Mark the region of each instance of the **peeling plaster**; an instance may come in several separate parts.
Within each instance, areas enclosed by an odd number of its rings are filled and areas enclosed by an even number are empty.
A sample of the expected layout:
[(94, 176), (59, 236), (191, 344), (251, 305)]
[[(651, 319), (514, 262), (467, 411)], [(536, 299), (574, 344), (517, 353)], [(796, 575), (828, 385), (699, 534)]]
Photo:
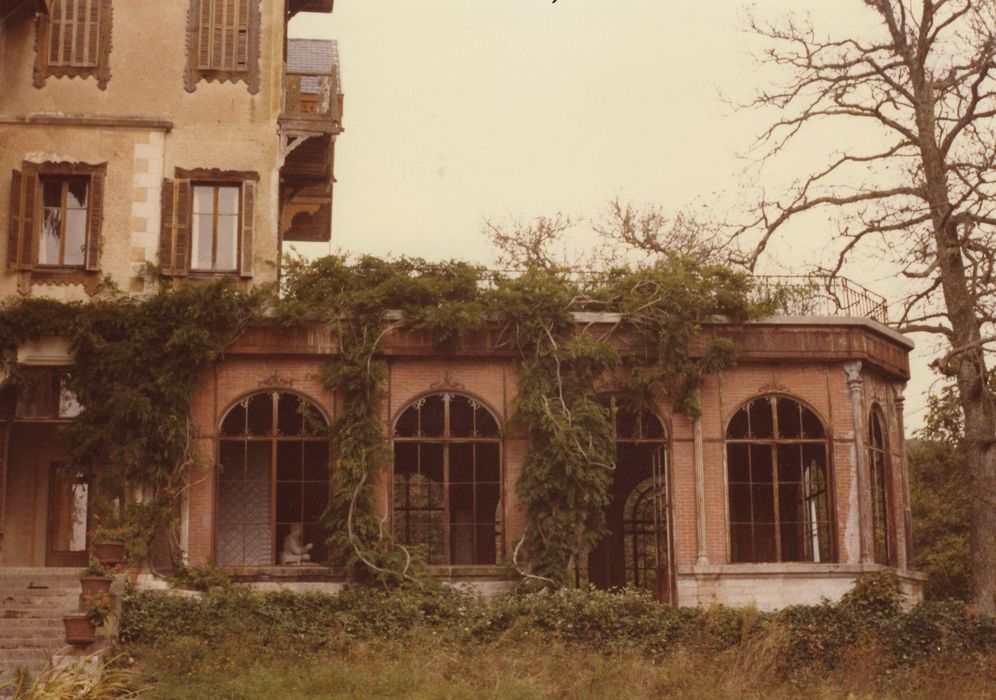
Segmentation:
[[(860, 561), (860, 538), (859, 513), (857, 473), (857, 469), (852, 469), (851, 474), (844, 542), (847, 563), (851, 563)], [(856, 464), (856, 446), (853, 442), (849, 448), (851, 464)]]

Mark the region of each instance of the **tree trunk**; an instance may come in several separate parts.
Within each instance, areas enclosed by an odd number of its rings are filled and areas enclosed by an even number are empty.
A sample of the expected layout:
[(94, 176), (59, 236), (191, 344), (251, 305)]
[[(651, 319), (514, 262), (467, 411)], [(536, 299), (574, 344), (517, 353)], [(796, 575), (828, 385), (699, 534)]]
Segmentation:
[(996, 487), (996, 412), (993, 393), (990, 388), (981, 337), (981, 325), (975, 311), (975, 304), (961, 252), (958, 222), (952, 220), (946, 164), (935, 137), (933, 86), (920, 82), (917, 86), (917, 124), (927, 197), (934, 229), (934, 239), (943, 295), (952, 333), (950, 366), (940, 369), (955, 374), (964, 418), (964, 439), (969, 484), (973, 591), (973, 601), (981, 612), (996, 616), (996, 509), (991, 495)]

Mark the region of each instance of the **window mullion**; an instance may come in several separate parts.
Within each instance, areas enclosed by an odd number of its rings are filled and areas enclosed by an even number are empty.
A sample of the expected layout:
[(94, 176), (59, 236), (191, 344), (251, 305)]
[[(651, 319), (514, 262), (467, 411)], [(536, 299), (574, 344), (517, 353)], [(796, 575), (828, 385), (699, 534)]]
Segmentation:
[(213, 209), (212, 222), (211, 243), (212, 247), (211, 270), (217, 269), (217, 243), (219, 223), (219, 193), (220, 187), (217, 185), (213, 185)]
[(777, 460), (778, 448), (777, 443), (771, 445), (771, 462), (773, 493), (774, 521), (774, 526), (776, 550), (776, 561), (781, 562), (782, 558), (781, 529), (781, 521), (779, 495), (778, 480), (778, 465)]
[(60, 266), (64, 264), (64, 250), (67, 231), (68, 205), (68, 198), (69, 180), (63, 180), (61, 184), (61, 199), (59, 254), (56, 264)]

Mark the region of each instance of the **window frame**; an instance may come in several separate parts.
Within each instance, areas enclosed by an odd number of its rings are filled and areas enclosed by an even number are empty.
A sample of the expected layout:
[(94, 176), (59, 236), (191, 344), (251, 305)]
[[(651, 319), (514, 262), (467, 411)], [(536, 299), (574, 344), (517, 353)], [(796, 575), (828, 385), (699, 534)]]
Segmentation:
[[(106, 163), (98, 164), (59, 162), (38, 163), (23, 161), (20, 171), (16, 170), (12, 173), (7, 265), (9, 269), (43, 276), (49, 274), (64, 280), (66, 275), (73, 276), (89, 287), (94, 273), (99, 271), (103, 217), (103, 199), (106, 176)], [(65, 194), (67, 181), (87, 178), (87, 201), (83, 264), (64, 265), (65, 235)], [(39, 263), (44, 221), (44, 184), (46, 180), (61, 180), (63, 184), (62, 215), (59, 264)]]
[[(190, 238), (188, 268), (191, 274), (237, 274), (241, 268), (243, 190), (242, 183), (219, 181), (191, 181), (191, 201)], [(221, 216), (230, 216), (219, 211), (220, 188), (230, 188), (235, 190), (236, 195), (235, 254), (233, 267), (223, 269), (218, 267), (219, 220)], [(212, 255), (212, 264), (208, 268), (195, 266), (197, 237), (200, 231), (196, 224), (197, 188), (211, 188), (213, 192), (212, 223), (210, 232)]]
[[(90, 214), (90, 204), (91, 184), (90, 179), (85, 176), (41, 173), (39, 179), (41, 196), (39, 206), (41, 215), (38, 219), (39, 224), (33, 253), (36, 269), (45, 271), (52, 270), (83, 270), (86, 266), (87, 227), (85, 223), (81, 261), (77, 264), (66, 263), (67, 227), (70, 208), (68, 200), (70, 183), (84, 181), (86, 186), (86, 205), (82, 208), (88, 222)], [(59, 243), (58, 262), (41, 262), (44, 243), (46, 210), (57, 208), (45, 204), (45, 183), (58, 183), (60, 199), (58, 209), (60, 213), (59, 222)], [(72, 207), (73, 210), (80, 211), (79, 207)]]
[[(164, 178), (162, 188), (159, 262), (161, 274), (174, 277), (204, 277), (233, 275), (248, 279), (253, 276), (257, 188), (260, 175), (256, 172), (198, 168), (186, 169), (177, 167), (174, 179)], [(236, 264), (235, 269), (225, 270), (193, 268), (193, 239), (194, 189), (198, 186), (235, 186), (239, 188)], [(212, 260), (215, 260), (215, 242), (212, 241)]]
[[(741, 403), (729, 415), (725, 422), (723, 442), (724, 468), (724, 482), (726, 490), (728, 561), (735, 564), (780, 564), (801, 562), (815, 564), (837, 563), (839, 557), (836, 533), (836, 515), (832, 439), (828, 422), (809, 404), (797, 397), (787, 394), (769, 393), (755, 396)], [(828, 551), (818, 559), (785, 559), (781, 528), (792, 523), (781, 516), (780, 485), (797, 483), (779, 479), (779, 447), (795, 445), (822, 445), (824, 457), (823, 473), (826, 510), (826, 539)], [(747, 446), (749, 456), (751, 446), (769, 447), (771, 454), (771, 488), (775, 553), (773, 560), (759, 559), (753, 550), (750, 559), (734, 558), (734, 525), (750, 524), (752, 530), (752, 543), (756, 537), (754, 533), (758, 521), (752, 515), (749, 522), (733, 521), (733, 500), (732, 485), (745, 483), (731, 481), (730, 446), (739, 444)], [(771, 437), (754, 437), (748, 432), (745, 438), (730, 438), (731, 425), (741, 412), (748, 411), (752, 404), (761, 400), (772, 402)], [(788, 438), (780, 436), (777, 400), (788, 400), (798, 405), (802, 411), (808, 411), (819, 421), (822, 437), (804, 437), (803, 415), (800, 411), (800, 438)], [(750, 507), (753, 511), (753, 496), (754, 480), (749, 477)], [(810, 494), (801, 494), (807, 502), (821, 495), (820, 490)], [(800, 471), (800, 485), (805, 484), (805, 475)], [(822, 523), (817, 519), (815, 523), (817, 529)], [(800, 470), (804, 470), (804, 464), (800, 461)], [(751, 467), (749, 462), (746, 468), (750, 473)], [(765, 481), (758, 484), (768, 485)]]
[[(194, 92), (199, 81), (226, 83), (244, 82), (247, 86), (249, 94), (258, 94), (260, 87), (260, 69), (261, 17), (260, 0), (191, 0), (188, 12), (187, 43), (187, 63), (185, 75), (185, 89), (189, 92)], [(246, 28), (246, 67), (216, 67), (211, 64), (210, 55), (206, 66), (201, 60), (202, 44), (208, 31), (212, 34), (226, 29), (217, 29), (213, 22), (206, 30), (202, 25), (205, 16), (217, 15), (211, 11), (216, 7), (215, 3), (227, 2), (238, 8), (239, 2), (245, 2), (248, 13)], [(237, 25), (231, 28), (237, 33), (240, 29)], [(233, 45), (238, 46), (237, 35)]]
[[(279, 562), (280, 549), (283, 543), (278, 537), (278, 530), (292, 523), (278, 519), (278, 493), (280, 484), (301, 484), (302, 491), (305, 484), (322, 484), (323, 480), (305, 479), (303, 471), (301, 480), (281, 478), (279, 471), (279, 446), (299, 442), (302, 446), (302, 465), (305, 444), (325, 444), (328, 450), (328, 504), (332, 503), (334, 459), (331, 444), (327, 435), (309, 431), (307, 421), (303, 419), (301, 432), (294, 434), (284, 434), (280, 432), (280, 401), (282, 397), (294, 397), (318, 418), (326, 429), (332, 422), (329, 415), (317, 400), (303, 393), (284, 387), (254, 391), (239, 398), (222, 411), (218, 420), (215, 441), (215, 482), (213, 512), (212, 551), (215, 562), (220, 562), (219, 549), (219, 526), (225, 525), (220, 508), (222, 484), (250, 480), (245, 479), (226, 478), (222, 462), (222, 447), (224, 443), (246, 444), (243, 468), (247, 464), (250, 444), (267, 444), (270, 451), (269, 500), (270, 564), (228, 564), (221, 562), (220, 566), (283, 566)], [(254, 398), (268, 395), (271, 399), (271, 428), (268, 434), (257, 434), (246, 431), (240, 434), (225, 433), (225, 425), (233, 411), (241, 407), (247, 411), (246, 422), (248, 427), (248, 405)], [(322, 565), (327, 563), (318, 559), (317, 555), (312, 558), (311, 563)], [(330, 549), (326, 552), (330, 561), (334, 554)], [(312, 542), (321, 550), (325, 543)], [(243, 526), (247, 523), (243, 520), (236, 523)], [(305, 525), (315, 525), (309, 520)]]
[[(98, 89), (105, 90), (110, 79), (110, 55), (112, 47), (112, 31), (113, 15), (112, 0), (88, 0), (99, 10), (99, 18), (97, 23), (96, 48), (92, 51), (94, 55), (92, 61), (85, 58), (79, 62), (71, 59), (67, 62), (61, 59), (53, 63), (51, 53), (51, 44), (53, 36), (53, 25), (56, 21), (58, 9), (65, 3), (72, 3), (74, 8), (87, 0), (54, 0), (48, 13), (37, 13), (36, 18), (36, 53), (33, 80), (33, 85), (40, 90), (45, 84), (48, 77), (58, 78), (67, 77), (96, 78)], [(76, 27), (76, 20), (71, 26)]]
[[(446, 566), (495, 566), (504, 560), (506, 548), (506, 531), (505, 454), (501, 423), (498, 413), (478, 397), (462, 391), (443, 390), (426, 393), (404, 404), (391, 423), (392, 456), (390, 478), (389, 501), (392, 534), (399, 543), (419, 548), (422, 542), (411, 541), (399, 531), (396, 483), (398, 460), (397, 448), (399, 444), (416, 445), (417, 450), (427, 444), (440, 446), (442, 481), (438, 483), (442, 490), (442, 504), (438, 509), (430, 505), (423, 508), (416, 506), (402, 509), (406, 512), (441, 512), (443, 528), (442, 539), (443, 562), (432, 562), (432, 551), (424, 552), (431, 565)], [(495, 558), (493, 562), (477, 562), (478, 540), (478, 529), (484, 521), (478, 520), (472, 523), (475, 562), (471, 563), (454, 563), (451, 494), (452, 485), (467, 486), (468, 482), (452, 482), (451, 477), (451, 448), (455, 445), (491, 444), (496, 445), (498, 500), (494, 520)], [(443, 428), (441, 435), (400, 435), (398, 431), (399, 422), (410, 410), (418, 408), (425, 400), (442, 396), (444, 404)], [(491, 418), (497, 428), (494, 436), (455, 436), (452, 431), (450, 403), (454, 397), (465, 399)], [(475, 479), (469, 483), (475, 499), (476, 512), (477, 485), (493, 483), (476, 479), (476, 456), (475, 459)]]
[[(874, 562), (888, 566), (896, 566), (897, 546), (895, 536), (893, 501), (892, 474), (888, 435), (884, 413), (877, 403), (869, 409), (866, 450), (868, 471), (869, 495), (871, 503), (872, 557)], [(880, 556), (878, 535), (880, 524), (884, 531), (882, 541), (885, 549), (884, 556)], [(878, 495), (876, 486), (881, 488), (881, 520), (876, 502)], [(874, 427), (877, 422), (881, 442), (876, 445)]]

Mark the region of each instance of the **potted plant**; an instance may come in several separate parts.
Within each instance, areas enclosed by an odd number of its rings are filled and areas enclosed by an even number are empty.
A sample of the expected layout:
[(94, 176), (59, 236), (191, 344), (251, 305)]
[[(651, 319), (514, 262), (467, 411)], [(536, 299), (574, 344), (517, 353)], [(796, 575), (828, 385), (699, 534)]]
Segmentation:
[(111, 585), (113, 580), (108, 571), (95, 556), (91, 556), (88, 567), (81, 572), (80, 579), (81, 587), (83, 596), (91, 596), (99, 592), (109, 593)]
[(92, 548), (94, 556), (105, 567), (114, 567), (121, 564), (124, 559), (126, 529), (120, 526), (114, 527), (100, 526), (92, 534)]
[(66, 643), (71, 645), (80, 649), (87, 647), (95, 641), (96, 637), (96, 629), (86, 613), (74, 613), (63, 617)]
[(84, 612), (87, 619), (94, 628), (99, 628), (106, 622), (112, 611), (112, 598), (110, 594), (106, 592), (99, 592), (88, 596), (83, 596)]

